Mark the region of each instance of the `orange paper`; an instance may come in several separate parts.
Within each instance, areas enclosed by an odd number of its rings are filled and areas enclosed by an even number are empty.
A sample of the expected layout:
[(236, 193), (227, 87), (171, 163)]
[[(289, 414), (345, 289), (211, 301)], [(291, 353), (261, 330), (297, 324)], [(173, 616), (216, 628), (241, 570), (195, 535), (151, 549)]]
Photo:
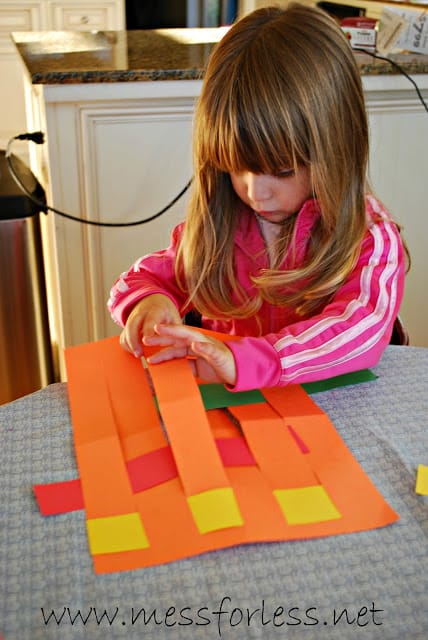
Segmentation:
[[(145, 371), (140, 362), (122, 350), (117, 337), (67, 349), (68, 384), (76, 455), (85, 505), (91, 551), (96, 573), (105, 573), (150, 566), (233, 545), (253, 542), (282, 541), (354, 532), (393, 523), (399, 517), (384, 500), (341, 439), (328, 417), (299, 386), (262, 390), (267, 403), (205, 412), (198, 393), (198, 388), (185, 359), (151, 366), (150, 370), (166, 438), (153, 400)], [(131, 461), (146, 455), (153, 460), (165, 450), (168, 440), (179, 475), (168, 479), (161, 475), (141, 491), (130, 480)], [(231, 466), (225, 467), (216, 442), (217, 438), (229, 450)], [(234, 414), (236, 424), (229, 418), (228, 411)]]
[(249, 446), (264, 476), (273, 489), (286, 489), (310, 486), (318, 483), (317, 477), (290, 432), (286, 427), (282, 418), (268, 404), (256, 404), (230, 408), (231, 413), (238, 419)]
[(107, 371), (103, 357), (108, 352), (112, 342), (105, 342), (69, 348), (66, 352), (66, 358), (69, 381), (70, 405), (73, 427), (76, 456), (81, 480), (87, 518), (98, 518), (126, 514), (136, 511), (133, 493), (127, 471), (108, 389), (108, 378), (104, 375), (100, 375), (100, 371)]
[(186, 359), (168, 361), (160, 365), (149, 365), (149, 370), (155, 387), (162, 418), (168, 435), (183, 486), (186, 496), (194, 495), (208, 490), (228, 486), (228, 480), (212, 435), (197, 384)]

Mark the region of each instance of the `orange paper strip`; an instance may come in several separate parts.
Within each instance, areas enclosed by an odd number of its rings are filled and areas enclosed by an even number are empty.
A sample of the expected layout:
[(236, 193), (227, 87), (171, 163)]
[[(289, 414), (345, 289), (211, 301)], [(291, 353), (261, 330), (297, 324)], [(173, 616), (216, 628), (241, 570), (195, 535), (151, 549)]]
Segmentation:
[[(135, 512), (135, 504), (112, 409), (105, 373), (106, 368), (103, 353), (111, 347), (111, 341), (73, 347), (66, 350), (66, 359), (71, 413), (73, 421), (76, 456), (81, 480), (87, 518), (99, 518)], [(132, 366), (129, 370), (132, 376), (133, 371)]]
[[(122, 351), (117, 349), (117, 339), (112, 338), (95, 344), (102, 345), (102, 361), (112, 408), (118, 435), (124, 450), (126, 460), (146, 453), (152, 449), (147, 447), (149, 442), (150, 448), (154, 443), (158, 449), (168, 444), (162, 430), (158, 413), (146, 372), (140, 360), (128, 353), (124, 359)], [(146, 435), (150, 431), (150, 438)]]
[(220, 459), (197, 385), (187, 360), (182, 359), (162, 363), (157, 365), (149, 365), (149, 370), (155, 389), (161, 414), (167, 433), (183, 486), (185, 494), (189, 496), (201, 493), (207, 490), (229, 486), (229, 482)]
[(323, 414), (323, 412), (309, 396), (303, 388), (299, 385), (292, 385), (285, 387), (268, 388), (261, 390), (268, 403), (283, 417), (291, 417), (296, 416), (303, 417)]
[(76, 454), (83, 492), (87, 518), (97, 518), (123, 514), (135, 511), (135, 504), (129, 478), (118, 439), (113, 437), (78, 446), (76, 450)]
[(347, 531), (355, 530), (368, 529), (397, 520), (398, 516), (391, 507), (387, 504), (344, 443), (326, 414), (322, 414), (309, 421), (294, 419), (293, 426), (307, 445), (310, 452), (304, 455), (316, 473), (317, 477), (342, 515), (347, 513)]
[(104, 374), (104, 364), (102, 358), (102, 349), (98, 343), (91, 343), (87, 345), (81, 345), (68, 348), (65, 352), (71, 415), (73, 422), (73, 431), (75, 446), (89, 442), (93, 442), (106, 437), (117, 436), (116, 425), (113, 419), (109, 396)]
[(267, 404), (255, 404), (231, 407), (230, 411), (239, 421), (252, 453), (263, 474), (273, 489), (285, 489), (309, 486), (319, 483), (317, 478), (308, 463), (306, 457), (302, 454), (296, 441), (286, 427), (282, 418)]

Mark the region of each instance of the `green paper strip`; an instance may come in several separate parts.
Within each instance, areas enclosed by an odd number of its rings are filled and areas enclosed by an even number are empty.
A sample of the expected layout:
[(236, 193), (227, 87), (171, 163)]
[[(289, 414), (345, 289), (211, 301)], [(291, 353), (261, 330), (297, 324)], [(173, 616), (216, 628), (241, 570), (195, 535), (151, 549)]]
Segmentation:
[[(222, 408), (233, 406), (263, 403), (265, 402), (265, 398), (259, 390), (254, 390), (238, 392), (231, 392), (226, 389), (223, 384), (216, 383), (210, 384), (200, 384), (199, 388), (204, 406), (206, 410)], [(154, 400), (157, 408), (159, 412), (158, 402), (156, 396)]]
[(378, 376), (368, 369), (362, 370), (329, 378), (324, 380), (307, 383), (301, 385), (307, 393), (312, 394), (329, 390), (334, 388), (356, 384), (376, 380)]
[(205, 384), (199, 385), (199, 387), (203, 402), (206, 410), (241, 405), (261, 403), (265, 403), (265, 398), (259, 390), (255, 390), (238, 392), (230, 392), (221, 384)]
[[(227, 390), (223, 384), (213, 383), (215, 384), (201, 384), (199, 387), (204, 406), (206, 410), (222, 408), (233, 406), (252, 404), (264, 403), (265, 399), (260, 390), (234, 392)], [(318, 381), (307, 383), (301, 385), (307, 393), (314, 394), (339, 387), (352, 385), (366, 382), (376, 380), (378, 376), (368, 369), (358, 371), (349, 373)], [(157, 399), (155, 396), (154, 400), (157, 406)]]

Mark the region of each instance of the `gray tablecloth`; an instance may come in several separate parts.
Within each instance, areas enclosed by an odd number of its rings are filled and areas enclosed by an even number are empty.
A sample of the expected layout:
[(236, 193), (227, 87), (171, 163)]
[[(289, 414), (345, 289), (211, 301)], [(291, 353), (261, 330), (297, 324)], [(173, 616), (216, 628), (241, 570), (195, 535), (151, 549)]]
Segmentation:
[(428, 498), (415, 494), (416, 465), (428, 463), (428, 349), (389, 346), (376, 370), (379, 380), (317, 394), (314, 399), (328, 414), (347, 445), (387, 501), (401, 516), (397, 523), (377, 530), (304, 541), (239, 546), (152, 568), (99, 576), (95, 575), (88, 549), (83, 511), (45, 518), (39, 514), (31, 485), (77, 478), (70, 423), (66, 384), (56, 384), (0, 408), (0, 636), (8, 640), (146, 638), (155, 640), (234, 639), (248, 638), (310, 640), (349, 639), (420, 640), (428, 638)]

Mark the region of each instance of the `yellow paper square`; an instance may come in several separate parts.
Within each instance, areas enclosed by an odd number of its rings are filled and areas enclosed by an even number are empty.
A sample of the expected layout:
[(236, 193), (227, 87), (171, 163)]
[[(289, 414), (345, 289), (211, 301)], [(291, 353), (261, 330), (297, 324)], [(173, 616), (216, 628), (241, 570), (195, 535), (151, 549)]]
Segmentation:
[(323, 486), (319, 485), (290, 489), (284, 489), (274, 490), (273, 492), (282, 510), (287, 521), (290, 525), (305, 524), (327, 521), (341, 518), (341, 514), (336, 508)]
[(229, 487), (209, 490), (187, 497), (187, 500), (199, 532), (202, 534), (213, 531), (232, 527), (243, 526), (243, 521), (233, 489)]
[(428, 466), (419, 464), (417, 469), (417, 473), (415, 491), (417, 494), (428, 496)]
[(101, 518), (87, 519), (87, 530), (90, 550), (92, 555), (120, 552), (138, 549), (143, 549), (150, 546), (139, 513), (130, 513), (128, 514)]

